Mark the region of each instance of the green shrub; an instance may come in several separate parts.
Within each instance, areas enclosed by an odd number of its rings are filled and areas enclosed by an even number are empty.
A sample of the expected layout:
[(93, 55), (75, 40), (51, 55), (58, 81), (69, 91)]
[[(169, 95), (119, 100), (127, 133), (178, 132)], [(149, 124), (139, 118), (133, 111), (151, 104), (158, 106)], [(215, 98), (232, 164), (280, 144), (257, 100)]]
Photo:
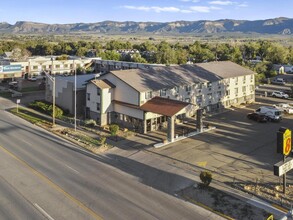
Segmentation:
[[(53, 116), (53, 105), (51, 103), (47, 103), (42, 101), (35, 101), (31, 103), (30, 102), (29, 107), (30, 107), (35, 110), (46, 114), (49, 115)], [(63, 110), (60, 108), (56, 106), (55, 107), (55, 116), (56, 118), (60, 118), (63, 114)]]
[(109, 128), (110, 130), (111, 135), (114, 136), (116, 135), (119, 129), (119, 126), (116, 124), (111, 124)]
[(103, 145), (104, 145), (106, 141), (106, 137), (102, 136), (100, 138), (100, 144)]
[(202, 182), (205, 186), (207, 186), (211, 183), (212, 179), (212, 175), (211, 172), (207, 171), (201, 171), (200, 176), (200, 178)]
[(92, 119), (88, 119), (90, 120), (85, 120), (85, 126), (92, 127), (96, 126), (96, 121)]

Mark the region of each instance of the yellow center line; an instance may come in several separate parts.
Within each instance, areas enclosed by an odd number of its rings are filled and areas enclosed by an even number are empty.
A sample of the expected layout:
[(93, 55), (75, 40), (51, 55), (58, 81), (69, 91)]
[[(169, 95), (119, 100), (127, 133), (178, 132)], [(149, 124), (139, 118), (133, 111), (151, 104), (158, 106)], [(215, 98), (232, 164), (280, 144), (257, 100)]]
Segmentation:
[(19, 162), (31, 170), (34, 174), (42, 179), (58, 191), (65, 195), (68, 198), (74, 202), (79, 206), (85, 211), (90, 214), (91, 214), (95, 219), (100, 220), (104, 219), (91, 209), (89, 208), (80, 201), (65, 191), (60, 187), (52, 181), (46, 176), (35, 169), (26, 162), (18, 157), (14, 154), (5, 148), (0, 145), (0, 149), (1, 149), (6, 153)]

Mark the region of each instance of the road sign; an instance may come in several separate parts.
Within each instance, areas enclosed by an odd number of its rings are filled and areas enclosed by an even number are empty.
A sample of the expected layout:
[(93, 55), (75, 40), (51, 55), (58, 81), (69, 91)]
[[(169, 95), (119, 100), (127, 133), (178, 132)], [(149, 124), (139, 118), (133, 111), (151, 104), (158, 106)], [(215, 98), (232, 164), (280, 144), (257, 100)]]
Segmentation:
[(20, 99), (17, 99), (16, 102), (18, 104), (20, 104)]
[(274, 175), (279, 176), (281, 176), (285, 174), (292, 169), (293, 169), (293, 158), (287, 158), (284, 163), (283, 161), (282, 161), (275, 164), (274, 167)]

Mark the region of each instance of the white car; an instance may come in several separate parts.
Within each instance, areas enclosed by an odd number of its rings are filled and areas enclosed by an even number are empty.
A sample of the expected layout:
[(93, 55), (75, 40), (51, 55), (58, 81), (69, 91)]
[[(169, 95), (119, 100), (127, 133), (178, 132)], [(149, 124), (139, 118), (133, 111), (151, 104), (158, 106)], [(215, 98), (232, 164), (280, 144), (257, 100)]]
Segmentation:
[(278, 98), (282, 98), (287, 99), (289, 98), (289, 95), (283, 92), (279, 91), (276, 91), (272, 92), (272, 97)]
[(287, 114), (293, 114), (293, 107), (290, 105), (286, 103), (281, 103), (273, 105), (275, 107)]

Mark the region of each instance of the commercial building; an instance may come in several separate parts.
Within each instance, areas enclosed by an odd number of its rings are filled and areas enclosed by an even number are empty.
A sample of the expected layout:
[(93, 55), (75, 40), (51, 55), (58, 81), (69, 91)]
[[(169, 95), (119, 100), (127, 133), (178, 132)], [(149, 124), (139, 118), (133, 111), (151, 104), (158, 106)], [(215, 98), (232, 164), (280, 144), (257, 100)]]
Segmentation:
[(145, 133), (167, 126), (169, 131), (168, 136), (172, 141), (175, 121), (186, 118), (187, 117), (195, 117), (197, 109), (201, 108), (208, 112), (217, 112), (234, 105), (238, 105), (242, 103), (253, 102), (255, 99), (255, 83), (254, 72), (230, 61), (224, 61), (222, 62), (216, 62), (166, 67), (157, 67), (141, 69), (118, 70), (109, 72), (96, 79), (92, 80), (87, 84), (86, 93), (86, 113), (87, 117), (94, 119), (102, 126), (113, 123), (117, 123), (123, 126)]

